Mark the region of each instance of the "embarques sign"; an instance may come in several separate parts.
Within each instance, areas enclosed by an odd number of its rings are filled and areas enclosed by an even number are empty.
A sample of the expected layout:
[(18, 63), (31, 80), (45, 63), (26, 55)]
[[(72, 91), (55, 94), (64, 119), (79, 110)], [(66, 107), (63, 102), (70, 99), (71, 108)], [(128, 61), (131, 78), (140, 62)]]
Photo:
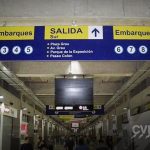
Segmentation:
[(84, 32), (80, 29), (82, 28), (51, 28), (50, 31), (51, 34), (81, 34)]

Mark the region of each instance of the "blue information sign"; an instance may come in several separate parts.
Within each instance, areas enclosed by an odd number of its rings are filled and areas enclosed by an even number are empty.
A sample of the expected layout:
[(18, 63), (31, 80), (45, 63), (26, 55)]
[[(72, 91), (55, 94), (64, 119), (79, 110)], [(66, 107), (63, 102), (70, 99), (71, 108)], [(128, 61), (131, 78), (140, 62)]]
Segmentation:
[(150, 27), (136, 26), (74, 26), (36, 26), (34, 27), (0, 27), (0, 60), (43, 60), (47, 61), (56, 60), (62, 61), (60, 60), (150, 60)]

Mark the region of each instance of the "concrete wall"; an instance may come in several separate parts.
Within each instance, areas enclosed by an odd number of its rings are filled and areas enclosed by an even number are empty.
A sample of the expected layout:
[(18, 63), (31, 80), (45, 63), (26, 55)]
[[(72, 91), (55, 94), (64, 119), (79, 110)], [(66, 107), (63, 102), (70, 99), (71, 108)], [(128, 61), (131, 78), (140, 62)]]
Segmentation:
[[(148, 111), (143, 113), (142, 113), (131, 117), (130, 120), (130, 130), (132, 129), (134, 125), (138, 125), (140, 126), (135, 128), (136, 132), (140, 132), (139, 133), (134, 139), (136, 150), (148, 150), (150, 146), (150, 137), (146, 137), (150, 134), (150, 129), (149, 129), (145, 126), (150, 126), (150, 111)], [(140, 139), (140, 135), (142, 135), (142, 130), (144, 131), (145, 129), (145, 134), (143, 134), (143, 135)], [(141, 127), (143, 128), (140, 128)]]

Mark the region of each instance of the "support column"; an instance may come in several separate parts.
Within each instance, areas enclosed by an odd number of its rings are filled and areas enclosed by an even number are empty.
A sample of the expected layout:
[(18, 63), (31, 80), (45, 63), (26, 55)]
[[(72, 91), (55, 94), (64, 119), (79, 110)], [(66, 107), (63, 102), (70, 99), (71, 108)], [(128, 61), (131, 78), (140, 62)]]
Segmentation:
[[(20, 143), (19, 141), (20, 144), (19, 145), (23, 144), (21, 142), (22, 139), (21, 138), (21, 128), (22, 120), (23, 112), (22, 108), (23, 108), (22, 104), (23, 98), (23, 94), (21, 94), (20, 105), (19, 118), (19, 135)], [(19, 146), (19, 148), (20, 148), (20, 147)]]
[(106, 123), (106, 131), (107, 129), (106, 134), (107, 136), (109, 133), (109, 118), (107, 116)]
[(129, 130), (130, 132), (129, 131), (130, 137), (132, 137), (132, 133), (131, 128), (132, 128), (131, 123), (131, 112), (130, 99), (130, 93), (128, 93), (127, 96), (127, 107), (128, 111), (127, 109), (127, 115), (129, 123), (129, 128), (130, 128)]
[[(130, 104), (130, 93), (128, 93), (127, 96), (127, 103), (128, 115), (128, 119), (129, 119), (131, 115), (130, 114), (131, 107)], [(130, 119), (129, 122), (130, 124)]]
[(42, 113), (42, 121), (41, 119), (42, 123), (42, 138), (44, 141), (44, 122), (45, 124), (44, 119), (44, 115)]
[(50, 125), (49, 120), (47, 122), (47, 135), (49, 138), (50, 130), (49, 129)]
[(2, 146), (3, 132), (3, 116), (5, 108), (5, 106), (3, 102), (1, 105), (0, 118), (1, 118), (0, 123), (0, 150), (2, 150)]

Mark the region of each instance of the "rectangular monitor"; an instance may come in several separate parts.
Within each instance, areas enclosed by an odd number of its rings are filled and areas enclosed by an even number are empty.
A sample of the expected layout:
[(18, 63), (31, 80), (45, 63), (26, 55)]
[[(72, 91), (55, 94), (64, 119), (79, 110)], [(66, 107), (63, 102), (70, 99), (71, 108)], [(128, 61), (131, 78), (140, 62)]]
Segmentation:
[(76, 111), (81, 110), (81, 111), (92, 110), (93, 108), (93, 79), (91, 78), (85, 78), (81, 79), (81, 78), (74, 79), (56, 78), (55, 81), (55, 105), (57, 110), (78, 110)]

